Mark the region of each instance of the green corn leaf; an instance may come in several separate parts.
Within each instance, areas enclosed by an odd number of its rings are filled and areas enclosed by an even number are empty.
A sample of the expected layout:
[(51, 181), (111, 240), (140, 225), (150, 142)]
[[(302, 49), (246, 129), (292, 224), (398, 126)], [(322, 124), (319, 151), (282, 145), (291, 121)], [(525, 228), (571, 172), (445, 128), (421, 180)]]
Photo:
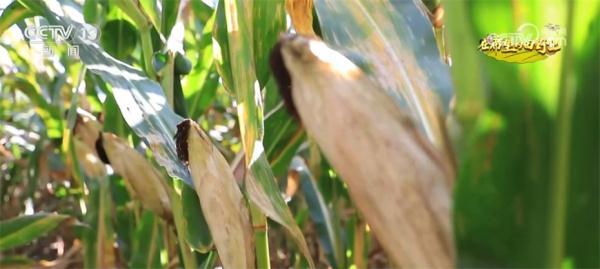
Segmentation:
[[(157, 5), (158, 1), (154, 0), (139, 0), (140, 5), (143, 11), (149, 19), (155, 28), (156, 29), (161, 29), (161, 15), (163, 14), (159, 14), (159, 10)], [(173, 1), (166, 1), (169, 2), (175, 2)], [(168, 2), (167, 5), (169, 4)]]
[(88, 205), (88, 210), (85, 216), (85, 222), (89, 225), (90, 229), (86, 229), (83, 234), (84, 256), (84, 264), (86, 268), (108, 268), (115, 267), (116, 263), (115, 253), (113, 248), (115, 240), (113, 231), (112, 220), (112, 201), (108, 177), (101, 177), (99, 178), (89, 178), (86, 182), (89, 189)]
[(160, 244), (162, 237), (159, 224), (160, 224), (159, 219), (153, 214), (147, 211), (145, 211), (142, 215), (133, 236), (134, 237), (133, 244), (133, 254), (130, 263), (131, 268), (146, 268), (144, 269), (158, 268), (162, 267), (160, 261), (160, 252), (161, 248)]
[(305, 133), (299, 125), (296, 119), (291, 116), (282, 102), (281, 98), (274, 79), (270, 79), (264, 89), (265, 101), (265, 130), (264, 141), (265, 151), (272, 168), (274, 175), (278, 177), (285, 174), (292, 159), (299, 147), (305, 140)]
[(181, 0), (170, 0), (168, 1), (162, 1), (162, 27), (160, 28), (163, 35), (167, 37), (170, 36), (171, 31), (176, 22), (180, 4)]
[(256, 77), (261, 87), (264, 88), (269, 78), (270, 71), (269, 66), (269, 57), (271, 50), (277, 41), (280, 33), (285, 32), (286, 28), (285, 0), (257, 0), (253, 2), (252, 14), (253, 22), (253, 50), (254, 56)]
[(42, 213), (37, 214), (17, 217), (4, 221), (0, 222), (0, 251), (12, 248), (26, 244), (36, 239), (45, 235), (56, 228), (62, 223), (71, 217), (66, 215)]
[(341, 268), (344, 263), (344, 250), (338, 229), (339, 225), (335, 223), (331, 215), (330, 210), (322, 196), (310, 171), (302, 158), (297, 156), (291, 161), (290, 170), (299, 174), (300, 180), (300, 186), (306, 202), (308, 206), (310, 216), (316, 228), (320, 243), (324, 249), (325, 254), (330, 264), (334, 268)]
[(16, 23), (26, 18), (36, 15), (36, 13), (20, 4), (18, 1), (14, 1), (7, 6), (2, 12), (0, 16), (0, 36), (10, 27)]
[(196, 49), (199, 53), (199, 57), (195, 65), (190, 73), (186, 78), (183, 85), (183, 92), (186, 99), (189, 110), (189, 117), (196, 120), (211, 104), (216, 95), (216, 92), (219, 86), (219, 78), (213, 57), (212, 34), (214, 22), (216, 17), (214, 11), (212, 15), (203, 27), (201, 39), (196, 45)]
[(200, 206), (200, 202), (195, 190), (186, 185), (182, 185), (181, 200), (184, 224), (186, 228), (182, 231), (185, 233), (185, 238), (190, 247), (201, 253), (207, 253), (212, 249), (213, 241), (204, 216)]
[[(166, 99), (159, 84), (147, 78), (143, 72), (115, 59), (107, 54), (104, 50), (94, 43), (76, 36), (73, 41), (79, 44), (80, 58), (87, 67), (89, 71), (98, 75), (112, 87), (112, 92), (126, 122), (133, 130), (138, 135), (150, 146), (158, 163), (164, 167), (170, 175), (183, 180), (191, 185), (191, 179), (187, 170), (177, 158), (173, 138), (175, 131), (175, 125), (183, 119), (175, 114), (172, 109), (168, 107)], [(31, 8), (44, 15), (49, 22), (64, 26), (71, 25), (81, 28), (82, 24), (65, 17), (61, 17), (51, 11), (41, 2), (33, 0), (23, 0), (24, 5)]]
[[(255, 71), (255, 61), (253, 48), (246, 44), (253, 44), (253, 28), (258, 26), (253, 24), (253, 8), (262, 6), (253, 6), (251, 2), (224, 0), (218, 8), (225, 7), (225, 18), (229, 48), (231, 73), (234, 74), (232, 81), (233, 92), (235, 92), (243, 146), (245, 151), (245, 162), (250, 172), (246, 177), (246, 182), (250, 199), (270, 218), (283, 225), (290, 233), (298, 245), (300, 250), (309, 262), (310, 266), (314, 267), (309, 251), (301, 231), (284, 201), (274, 180), (274, 176), (264, 151), (264, 147), (262, 142), (264, 129), (263, 120), (263, 107), (259, 83), (256, 79)], [(217, 25), (223, 21), (219, 19), (219, 11), (217, 11)], [(255, 13), (266, 14), (265, 11), (254, 11)], [(226, 53), (221, 46), (221, 54)], [(268, 8), (268, 4), (261, 7)], [(284, 12), (278, 15), (283, 16)]]
[(131, 54), (137, 45), (138, 37), (138, 32), (134, 25), (126, 20), (121, 19), (117, 20), (112, 20), (105, 23), (102, 29), (102, 33), (111, 33), (107, 34), (101, 35), (101, 41), (102, 48), (112, 56), (120, 60), (125, 60), (131, 56)]
[(48, 137), (53, 138), (61, 137), (63, 126), (62, 116), (59, 108), (48, 102), (42, 94), (36, 82), (29, 77), (19, 74), (10, 74), (2, 78), (4, 84), (18, 89), (26, 95), (30, 99), (32, 103), (36, 105), (35, 110), (43, 121), (47, 130)]
[(230, 93), (234, 94), (232, 72), (230, 54), (230, 48), (225, 9), (225, 4), (224, 0), (220, 0), (215, 13), (215, 20), (213, 28), (213, 46), (216, 67), (222, 81), (223, 87)]

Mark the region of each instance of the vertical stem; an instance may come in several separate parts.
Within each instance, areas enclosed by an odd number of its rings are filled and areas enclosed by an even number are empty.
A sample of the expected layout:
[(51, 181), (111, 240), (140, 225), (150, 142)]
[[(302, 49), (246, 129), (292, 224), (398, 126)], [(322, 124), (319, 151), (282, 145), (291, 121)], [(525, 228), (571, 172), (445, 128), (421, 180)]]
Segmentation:
[[(160, 70), (161, 76), (160, 83), (163, 90), (167, 99), (167, 103), (171, 108), (175, 109), (174, 102), (174, 81), (176, 78), (174, 69), (174, 65), (175, 53), (172, 51), (167, 51), (167, 62), (165, 66)], [(176, 77), (179, 79), (179, 76)]]
[(153, 26), (149, 18), (146, 17), (143, 12), (141, 6), (139, 6), (139, 1), (115, 1), (116, 5), (132, 19), (138, 27), (140, 31), (141, 37), (141, 41), (142, 49), (144, 60), (145, 70), (148, 76), (152, 79), (156, 79), (156, 73), (152, 64), (153, 51), (151, 35), (151, 31)]
[[(472, 33), (472, 27), (467, 10), (467, 1), (445, 1), (444, 5), (446, 12), (446, 21), (447, 45), (450, 52), (449, 59), (451, 66), (452, 75), (456, 92), (456, 114), (465, 128), (465, 133), (469, 133), (469, 130), (477, 118), (485, 108), (484, 83), (481, 76), (478, 52), (474, 49), (472, 50), (463, 48), (465, 43), (474, 44), (477, 40)], [(452, 59), (459, 59), (453, 63)]]
[(249, 201), (250, 213), (251, 211), (252, 224), (254, 232), (255, 245), (256, 249), (257, 269), (270, 269), (270, 262), (268, 241), (267, 230), (267, 224), (266, 217), (255, 204)]
[(156, 79), (156, 73), (154, 67), (152, 63), (153, 51), (151, 35), (151, 29), (150, 25), (144, 29), (140, 29), (141, 39), (142, 51), (145, 69), (148, 76), (152, 79)]
[(357, 269), (362, 269), (366, 268), (364, 253), (364, 248), (365, 228), (366, 228), (364, 223), (357, 215), (356, 220), (356, 224), (354, 234), (354, 251), (353, 249), (354, 255), (354, 264)]
[(572, 74), (573, 51), (570, 44), (572, 38), (573, 20), (573, 13), (574, 5), (572, 1), (567, 1), (567, 44), (565, 47), (563, 56), (557, 120), (556, 124), (552, 174), (549, 216), (549, 245), (547, 260), (547, 266), (551, 268), (559, 268), (563, 259), (564, 251), (566, 211), (568, 182), (572, 110), (574, 94), (574, 82)]
[(184, 230), (183, 217), (180, 213), (182, 212), (181, 208), (182, 206), (181, 201), (179, 195), (175, 191), (175, 185), (174, 180), (171, 180), (171, 186), (169, 186), (165, 183), (162, 184), (165, 189), (166, 189), (169, 196), (172, 208), (173, 216), (173, 221), (175, 225), (175, 229), (179, 232), (177, 232), (178, 243), (181, 250), (181, 255), (183, 259), (184, 269), (194, 269), (198, 267), (195, 257), (187, 243), (184, 237)]

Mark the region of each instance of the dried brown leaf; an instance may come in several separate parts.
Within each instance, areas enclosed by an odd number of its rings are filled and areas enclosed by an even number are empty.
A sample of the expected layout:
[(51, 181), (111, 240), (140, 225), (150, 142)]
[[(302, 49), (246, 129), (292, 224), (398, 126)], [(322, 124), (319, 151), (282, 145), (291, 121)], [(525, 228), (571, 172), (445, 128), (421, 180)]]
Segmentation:
[(286, 10), (290, 16), (293, 25), (297, 33), (312, 36), (316, 36), (312, 27), (313, 23), (313, 13), (312, 15), (313, 7), (313, 0), (286, 0)]

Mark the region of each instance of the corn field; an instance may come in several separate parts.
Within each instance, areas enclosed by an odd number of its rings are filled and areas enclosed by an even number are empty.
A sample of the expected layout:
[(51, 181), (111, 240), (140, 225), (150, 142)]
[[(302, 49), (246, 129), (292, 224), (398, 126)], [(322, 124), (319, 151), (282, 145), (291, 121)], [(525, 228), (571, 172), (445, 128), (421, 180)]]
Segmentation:
[[(600, 2), (593, 0), (553, 1), (371, 0), (0, 0), (0, 268), (458, 268), (600, 268), (600, 155), (599, 116)], [(536, 28), (534, 41), (493, 47), (497, 39), (523, 34)]]

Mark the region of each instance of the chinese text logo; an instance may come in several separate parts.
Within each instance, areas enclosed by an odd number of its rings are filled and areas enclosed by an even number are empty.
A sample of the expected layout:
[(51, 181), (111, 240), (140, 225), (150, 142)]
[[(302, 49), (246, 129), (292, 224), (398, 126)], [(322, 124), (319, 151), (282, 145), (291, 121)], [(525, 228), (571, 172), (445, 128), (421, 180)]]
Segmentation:
[(498, 60), (515, 63), (529, 63), (539, 61), (547, 58), (560, 51), (565, 44), (564, 34), (561, 33), (560, 26), (553, 24), (547, 24), (541, 33), (535, 25), (527, 23), (520, 26), (516, 33), (490, 34), (485, 38), (480, 41), (478, 49), (488, 56)]

